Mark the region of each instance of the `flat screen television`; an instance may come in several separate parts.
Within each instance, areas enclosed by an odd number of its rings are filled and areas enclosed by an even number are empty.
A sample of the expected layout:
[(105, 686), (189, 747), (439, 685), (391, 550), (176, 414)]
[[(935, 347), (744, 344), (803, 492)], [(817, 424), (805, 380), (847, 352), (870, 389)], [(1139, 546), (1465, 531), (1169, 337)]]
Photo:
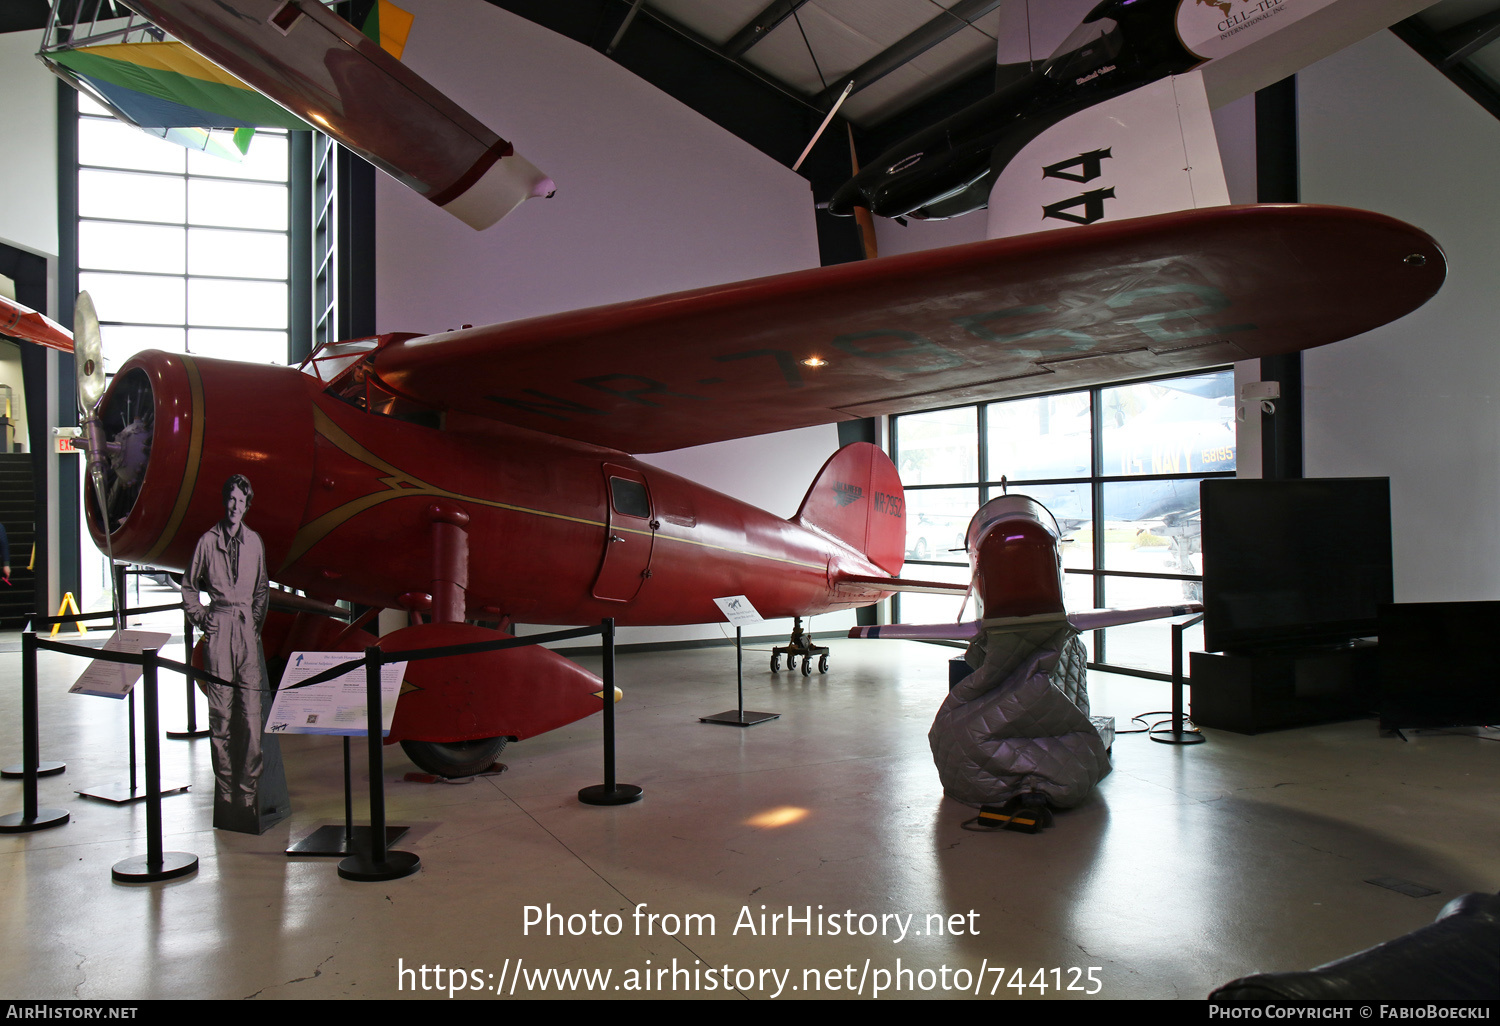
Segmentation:
[(1247, 652), (1344, 642), (1378, 634), (1379, 606), (1393, 602), (1391, 527), (1388, 478), (1329, 478), (1280, 480), (1220, 479), (1201, 483), (1203, 585), (1205, 648), (1210, 651)]

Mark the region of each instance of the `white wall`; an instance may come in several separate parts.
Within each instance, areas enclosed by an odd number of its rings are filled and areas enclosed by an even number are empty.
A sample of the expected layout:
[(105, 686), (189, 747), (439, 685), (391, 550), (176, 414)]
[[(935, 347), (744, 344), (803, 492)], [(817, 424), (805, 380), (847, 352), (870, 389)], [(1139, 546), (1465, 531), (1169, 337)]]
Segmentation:
[(1368, 208), (1406, 220), (1434, 235), (1449, 256), (1449, 279), (1436, 297), (1420, 310), (1375, 332), (1304, 354), (1305, 471), (1308, 476), (1391, 476), (1397, 601), (1500, 599), (1500, 536), (1493, 519), (1500, 502), (1500, 427), (1496, 398), (1500, 383), (1500, 349), (1497, 345), (1495, 283), (1500, 277), (1500, 196), (1491, 183), (1491, 170), (1500, 164), (1500, 124), (1390, 33), (1382, 33), (1304, 70), (1298, 79), (1303, 200)]
[(416, 0), (407, 5), (416, 17), (403, 61), (505, 138), (558, 183), (555, 198), (530, 201), (492, 228), (478, 233), (382, 175), (377, 188), (380, 330), (438, 330), (461, 323), (491, 323), (816, 266), (819, 261), (808, 182), (591, 49), (479, 0)]
[[(460, 325), (498, 322), (818, 266), (812, 195), (807, 181), (589, 48), (477, 0), (413, 0), (414, 27), (402, 60), (472, 112), (558, 183), (555, 198), (530, 201), (486, 232), (477, 232), (381, 175), (377, 188), (377, 265), (380, 330), (436, 331)], [(784, 516), (793, 513), (816, 472), (838, 444), (832, 425), (651, 456), (648, 461)], [(725, 637), (723, 628), (710, 627), (622, 630), (625, 643)], [(853, 624), (852, 613), (818, 618), (818, 631)], [(749, 630), (751, 635), (783, 633), (787, 624)]]
[(0, 242), (53, 258), (58, 252), (56, 213), (56, 100), (57, 80), (34, 56), (40, 44), (41, 31), (0, 33), (0, 138), (6, 141), (0, 165)]

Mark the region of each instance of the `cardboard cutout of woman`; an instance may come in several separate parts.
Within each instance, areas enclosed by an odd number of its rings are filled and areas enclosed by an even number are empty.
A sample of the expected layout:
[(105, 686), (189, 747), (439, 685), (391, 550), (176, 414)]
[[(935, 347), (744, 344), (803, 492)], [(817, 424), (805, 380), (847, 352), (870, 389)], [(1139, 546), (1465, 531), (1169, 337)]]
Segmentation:
[[(271, 690), (261, 644), (261, 630), (268, 607), (269, 585), (262, 539), (243, 523), (254, 492), (247, 478), (237, 473), (224, 481), (225, 518), (200, 537), (181, 586), (188, 619), (203, 632), (204, 669), (234, 685), (204, 684), (209, 701), (212, 754), (216, 781), (214, 827), (257, 834), (290, 814), (289, 801), (277, 737), (264, 735), (264, 723), (270, 709)], [(200, 591), (210, 597), (206, 605), (201, 601)]]

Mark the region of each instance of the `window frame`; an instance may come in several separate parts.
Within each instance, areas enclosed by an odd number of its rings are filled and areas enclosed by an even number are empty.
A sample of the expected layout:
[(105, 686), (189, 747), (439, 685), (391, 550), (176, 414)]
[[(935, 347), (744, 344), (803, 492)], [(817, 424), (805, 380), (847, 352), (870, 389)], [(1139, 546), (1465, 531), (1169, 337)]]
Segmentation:
[[(894, 415), (888, 418), (887, 451), (894, 462), (901, 460), (900, 429), (902, 418), (951, 410), (976, 409), (977, 451), (977, 480), (904, 485), (910, 510), (912, 492), (965, 488), (977, 489), (979, 505), (1002, 493), (1002, 487), (1021, 493), (1038, 486), (1086, 484), (1091, 497), (1092, 555), (1090, 568), (1064, 567), (1064, 573), (1088, 578), (1091, 582), (1090, 594), (1095, 608), (1106, 607), (1106, 585), (1110, 578), (1202, 582), (1201, 574), (1153, 572), (1105, 568), (1105, 488), (1116, 483), (1234, 478), (1237, 470), (1138, 474), (1104, 474), (1104, 413), (1102, 397), (1107, 390), (1219, 373), (1234, 373), (1231, 365), (1189, 372), (1174, 372), (1084, 388), (1061, 389)], [(992, 406), (1008, 402), (1081, 394), (1089, 395), (1090, 441), (1089, 475), (1078, 477), (1026, 478), (1012, 481), (990, 476), (989, 411)], [(1159, 680), (1172, 680), (1170, 673), (1109, 662), (1108, 629), (1091, 631), (1089, 668)], [(967, 567), (967, 560), (906, 559), (906, 566)], [(893, 623), (901, 623), (901, 594), (892, 597), (891, 618)]]

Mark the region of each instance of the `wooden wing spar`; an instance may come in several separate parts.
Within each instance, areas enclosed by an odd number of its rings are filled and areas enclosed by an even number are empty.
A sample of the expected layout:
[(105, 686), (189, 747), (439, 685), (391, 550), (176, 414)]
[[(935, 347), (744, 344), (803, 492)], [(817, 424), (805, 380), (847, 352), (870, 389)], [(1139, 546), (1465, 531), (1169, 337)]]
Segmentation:
[(825, 423), (1192, 370), (1329, 344), (1394, 321), (1422, 305), (1442, 284), (1447, 269), (1442, 249), (1424, 231), (1368, 211), (1313, 205), (1261, 205), (1184, 211), (846, 264), (509, 323), (392, 341), (373, 357), (372, 370), (385, 386), (420, 403), (634, 453), (646, 453)]
[(0, 295), (0, 336), (5, 336), (19, 340), (32, 342), (64, 352), (72, 352), (74, 347), (71, 332), (43, 314), (13, 300)]

